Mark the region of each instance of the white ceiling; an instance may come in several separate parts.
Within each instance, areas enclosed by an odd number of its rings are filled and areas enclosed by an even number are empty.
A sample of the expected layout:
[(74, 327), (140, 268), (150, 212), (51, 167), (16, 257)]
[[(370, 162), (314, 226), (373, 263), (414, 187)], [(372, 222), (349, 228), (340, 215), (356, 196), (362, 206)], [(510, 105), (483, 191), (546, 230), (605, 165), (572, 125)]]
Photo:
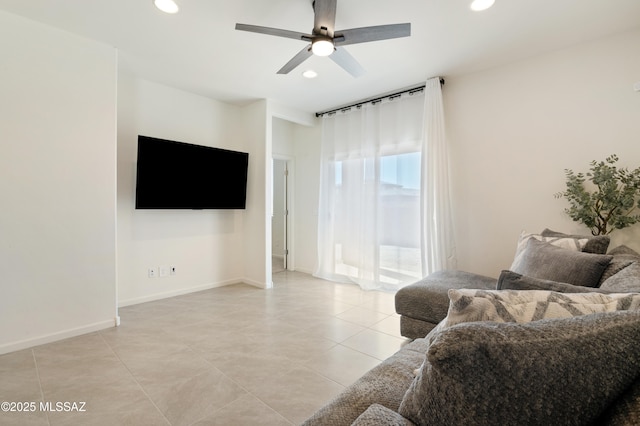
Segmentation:
[[(245, 104), (257, 99), (267, 98), (287, 106), (310, 112), (321, 111), (421, 83), (431, 76), (453, 76), (489, 68), (612, 34), (640, 28), (640, 0), (497, 0), (493, 8), (483, 12), (472, 12), (469, 8), (470, 0), (338, 0), (336, 30), (375, 25), (411, 22), (412, 37), (347, 46), (348, 50), (368, 72), (356, 80), (328, 58), (313, 57), (287, 75), (276, 75), (277, 71), (294, 55), (304, 47), (305, 42), (234, 30), (235, 22), (310, 33), (313, 26), (312, 0), (176, 0), (181, 9), (177, 15), (167, 15), (157, 10), (150, 0), (0, 0), (0, 9), (98, 40), (118, 49), (120, 70), (143, 78), (230, 103)], [(313, 69), (320, 74), (316, 79), (308, 80), (301, 75), (305, 69)]]

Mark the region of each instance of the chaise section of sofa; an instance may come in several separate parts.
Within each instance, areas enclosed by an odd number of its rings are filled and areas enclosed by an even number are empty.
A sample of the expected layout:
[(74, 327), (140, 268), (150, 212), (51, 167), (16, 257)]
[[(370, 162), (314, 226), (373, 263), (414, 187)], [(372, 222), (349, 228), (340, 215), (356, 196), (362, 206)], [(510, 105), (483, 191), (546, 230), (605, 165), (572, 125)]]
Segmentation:
[(412, 339), (424, 337), (441, 321), (445, 318), (449, 306), (448, 289), (455, 289), (469, 288), (478, 289), (496, 289), (496, 279), (472, 273), (461, 271), (438, 271), (415, 283), (398, 290), (395, 297), (396, 312), (400, 315), (401, 334), (406, 337)]
[(518, 239), (516, 252), (510, 270), (505, 270), (498, 279), (463, 271), (441, 271), (435, 272), (415, 283), (401, 289), (395, 294), (396, 311), (400, 316), (400, 331), (403, 336), (413, 339), (423, 337), (447, 315), (448, 304), (447, 291), (451, 289), (493, 289), (550, 290), (564, 292), (640, 292), (640, 254), (622, 244), (608, 252), (609, 236), (589, 236), (566, 234), (546, 229), (539, 234), (527, 233), (523, 232)]

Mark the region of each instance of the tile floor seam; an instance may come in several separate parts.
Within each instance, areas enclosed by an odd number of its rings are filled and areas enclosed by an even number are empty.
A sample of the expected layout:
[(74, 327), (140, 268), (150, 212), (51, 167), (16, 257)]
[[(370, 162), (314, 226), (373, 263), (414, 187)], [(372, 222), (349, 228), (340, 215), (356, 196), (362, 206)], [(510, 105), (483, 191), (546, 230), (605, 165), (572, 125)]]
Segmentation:
[[(31, 349), (30, 351), (32, 355), (34, 363), (37, 378), (40, 391), (41, 401), (45, 402), (44, 395), (44, 391), (42, 387), (42, 384), (36, 355), (34, 349)], [(45, 415), (47, 420), (48, 425), (51, 426), (51, 423), (49, 417), (49, 413), (45, 411)]]
[[(371, 327), (379, 322), (379, 321), (375, 323), (369, 325), (365, 325), (361, 323), (355, 322), (357, 321), (352, 321), (348, 319), (342, 318), (337, 318), (339, 319), (362, 327), (365, 329), (371, 329)], [(382, 321), (381, 319), (380, 321)]]
[(307, 366), (305, 365), (304, 367), (312, 371), (322, 377), (344, 388), (348, 387), (347, 386), (343, 384), (338, 382), (320, 371), (313, 368), (314, 367)]
[[(248, 392), (246, 393), (259, 401), (266, 407), (280, 417), (292, 425), (296, 424), (292, 422), (291, 421), (261, 398), (250, 391), (245, 389)], [(239, 398), (216, 411), (217, 412), (230, 405), (234, 402), (241, 398), (240, 396)]]
[[(206, 363), (217, 370), (224, 376), (245, 392), (249, 395), (255, 398), (276, 414), (288, 422), (292, 425), (295, 425), (292, 422), (261, 398), (218, 368), (212, 362), (201, 356), (198, 352), (193, 350), (189, 345), (185, 345), (187, 346)], [(243, 397), (244, 396), (239, 396), (239, 397), (230, 402), (215, 410), (216, 413), (231, 405)], [(211, 416), (204, 415), (204, 416), (197, 420), (191, 423), (191, 426), (206, 418)], [(288, 372), (294, 370), (289, 368), (284, 374)]]
[[(285, 420), (293, 425), (296, 425), (293, 421), (289, 419), (282, 414), (257, 395), (250, 391), (249, 390), (249, 394), (260, 401), (265, 405), (275, 412), (281, 417), (285, 419)], [(320, 376), (344, 388), (347, 388), (345, 386), (311, 368), (304, 365), (298, 365), (301, 367), (309, 370), (314, 372)], [(285, 373), (281, 374), (283, 375), (295, 369), (290, 369)]]
[[(339, 344), (346, 348), (350, 349), (368, 356), (377, 360), (380, 362), (384, 361), (388, 357), (380, 358), (377, 356), (347, 345), (343, 342)], [(352, 338), (367, 331), (371, 331), (387, 335), (387, 336), (396, 337), (376, 330), (366, 328), (366, 329), (359, 332), (352, 336), (350, 337)], [(396, 352), (401, 349), (399, 347), (396, 351)]]
[(340, 346), (346, 349), (349, 349), (374, 359), (378, 361), (379, 363), (383, 361), (377, 357), (370, 354), (362, 351), (360, 350), (346, 345), (340, 344)]
[[(205, 362), (210, 365), (243, 390), (249, 395), (257, 399), (258, 400), (272, 411), (292, 425), (296, 424), (286, 417), (275, 408), (252, 391), (243, 386), (231, 377), (229, 376), (217, 367), (210, 361), (203, 357), (189, 345), (186, 344), (187, 347)], [(315, 373), (329, 381), (346, 389), (346, 386), (338, 382), (319, 371), (313, 368), (308, 366), (302, 362), (289, 358), (292, 362), (292, 367), (288, 368), (286, 371), (280, 372), (279, 376), (283, 376), (299, 367), (307, 369)], [(231, 405), (243, 396), (241, 396), (217, 409), (216, 413)], [(191, 424), (193, 425), (207, 417), (206, 415)], [(332, 347), (324, 351), (327, 351), (339, 345), (340, 344), (335, 342)]]
[[(290, 420), (285, 417), (279, 412), (265, 401), (263, 400), (244, 386), (239, 383), (226, 373), (218, 368), (212, 362), (205, 358), (196, 351), (188, 344), (186, 346), (201, 359), (212, 367), (219, 371), (222, 375), (228, 379), (241, 389), (246, 392), (247, 395), (250, 395), (255, 398), (279, 416), (286, 420), (288, 422), (292, 424)], [(239, 400), (243, 396), (239, 396), (239, 397), (217, 409), (215, 412), (218, 412), (231, 405), (235, 402)], [(210, 416), (204, 415), (204, 416), (192, 423), (192, 425)], [(293, 369), (289, 369), (287, 372), (291, 371)]]
[(149, 395), (144, 387), (137, 379), (133, 373), (126, 364), (120, 357), (115, 350), (109, 343), (105, 338), (102, 331), (98, 332), (100, 337), (114, 355), (118, 360), (120, 364), (124, 367), (129, 374), (131, 378), (136, 384), (153, 406), (167, 423), (167, 425), (172, 425), (163, 412), (159, 408), (156, 404), (154, 400)]
[[(243, 395), (216, 409), (213, 414), (217, 413), (231, 405), (243, 397), (245, 395)], [(204, 414), (203, 416), (188, 424), (190, 425), (187, 426), (192, 426), (197, 424), (197, 423), (202, 421), (206, 419), (207, 418), (211, 417), (212, 414)]]
[(249, 394), (253, 397), (257, 399), (259, 401), (270, 410), (285, 421), (289, 423), (291, 426), (296, 425), (292, 421), (279, 412), (265, 401), (261, 398), (260, 398), (256, 395), (250, 392)]

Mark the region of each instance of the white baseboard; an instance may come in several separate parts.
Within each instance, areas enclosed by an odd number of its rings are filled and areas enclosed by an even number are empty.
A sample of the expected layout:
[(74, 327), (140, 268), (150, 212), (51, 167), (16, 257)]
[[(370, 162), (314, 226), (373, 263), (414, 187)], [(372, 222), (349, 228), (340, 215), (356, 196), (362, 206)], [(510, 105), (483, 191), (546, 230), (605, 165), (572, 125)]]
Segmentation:
[(271, 288), (273, 285), (271, 281), (265, 285), (265, 283), (260, 282), (245, 278), (241, 281), (244, 283), (261, 289)]
[[(0, 345), (0, 355), (49, 343), (94, 332), (112, 327), (116, 327), (120, 325), (120, 317), (117, 316), (112, 319), (79, 327), (32, 338)], [(244, 278), (238, 278), (199, 286), (181, 289), (135, 298), (119, 301), (118, 306), (123, 307), (167, 298), (206, 290), (240, 283), (244, 283), (262, 289), (268, 288), (272, 283), (267, 284)]]
[(118, 306), (122, 307), (144, 303), (163, 299), (211, 289), (244, 282), (248, 282), (246, 280), (239, 278), (237, 279), (231, 279), (215, 283), (211, 283), (194, 287), (185, 288), (161, 293), (154, 294), (136, 298), (122, 300), (118, 302)]
[(33, 347), (57, 341), (90, 333), (109, 328), (115, 327), (119, 322), (119, 317), (115, 317), (114, 319), (107, 320), (53, 333), (6, 344), (0, 345), (0, 355)]

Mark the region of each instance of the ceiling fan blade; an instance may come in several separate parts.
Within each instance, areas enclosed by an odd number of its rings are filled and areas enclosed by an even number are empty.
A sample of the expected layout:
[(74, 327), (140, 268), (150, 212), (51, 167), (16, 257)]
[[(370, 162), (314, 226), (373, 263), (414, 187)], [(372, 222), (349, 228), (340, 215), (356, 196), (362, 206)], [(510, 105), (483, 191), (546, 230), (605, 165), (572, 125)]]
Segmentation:
[(341, 46), (360, 43), (390, 39), (396, 38), (407, 37), (411, 35), (411, 23), (404, 23), (402, 24), (395, 24), (366, 27), (336, 31), (334, 35), (334, 44), (337, 46)]
[(364, 68), (358, 63), (356, 59), (343, 48), (336, 48), (336, 50), (329, 56), (332, 60), (355, 78), (359, 77), (365, 74)]
[(251, 32), (294, 39), (307, 41), (311, 41), (312, 37), (311, 35), (297, 32), (293, 31), (285, 30), (274, 28), (266, 27), (244, 24), (237, 23), (235, 27), (236, 30), (246, 31)]
[(302, 63), (312, 55), (311, 46), (307, 46), (298, 53), (277, 72), (279, 74), (287, 74)]
[(326, 35), (333, 38), (335, 24), (337, 4), (337, 0), (316, 0), (313, 2), (314, 12), (314, 34), (319, 34)]

